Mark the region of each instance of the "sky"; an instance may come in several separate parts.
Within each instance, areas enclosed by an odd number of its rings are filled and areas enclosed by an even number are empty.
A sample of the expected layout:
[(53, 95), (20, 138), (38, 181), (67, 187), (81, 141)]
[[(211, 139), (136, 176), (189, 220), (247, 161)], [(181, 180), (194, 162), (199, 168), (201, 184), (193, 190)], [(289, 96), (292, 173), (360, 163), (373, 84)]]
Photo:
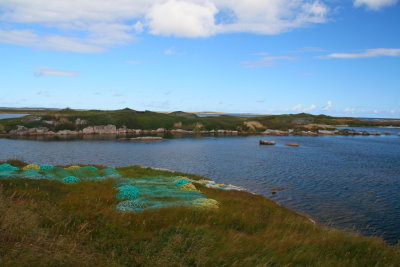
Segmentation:
[(400, 0), (67, 0), (63, 1), (43, 0), (0, 0), (0, 107), (34, 107), (92, 109), (121, 109), (126, 107), (137, 110), (173, 111), (178, 110), (194, 112), (206, 111), (275, 114), (303, 112), (339, 116), (376, 117), (400, 117)]

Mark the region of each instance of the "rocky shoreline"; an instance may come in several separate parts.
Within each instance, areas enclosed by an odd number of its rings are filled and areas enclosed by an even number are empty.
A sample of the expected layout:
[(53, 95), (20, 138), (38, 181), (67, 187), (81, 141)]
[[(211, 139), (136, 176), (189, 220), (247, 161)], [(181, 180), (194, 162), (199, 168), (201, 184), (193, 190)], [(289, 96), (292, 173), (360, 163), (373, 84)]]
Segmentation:
[[(334, 135), (351, 136), (357, 135), (360, 136), (370, 136), (391, 135), (392, 133), (388, 131), (383, 132), (371, 131), (357, 131), (349, 129), (319, 130), (296, 131), (292, 129), (285, 131), (268, 129), (261, 132), (249, 132), (230, 130), (212, 130), (208, 131), (204, 130), (200, 131), (190, 131), (182, 129), (169, 129), (159, 128), (155, 130), (129, 129), (125, 127), (118, 128), (114, 125), (111, 124), (107, 125), (103, 125), (89, 126), (77, 131), (69, 130), (52, 131), (45, 127), (28, 128), (24, 126), (17, 126), (17, 129), (9, 131), (8, 133), (1, 134), (0, 137), (39, 136), (70, 136), (103, 135), (114, 135), (118, 136), (152, 134), (162, 134), (169, 133), (175, 135), (191, 135), (195, 134), (208, 135), (240, 135), (255, 134), (271, 136), (336, 136)], [(126, 140), (140, 140), (138, 139), (126, 138)], [(150, 141), (153, 138), (149, 138)]]

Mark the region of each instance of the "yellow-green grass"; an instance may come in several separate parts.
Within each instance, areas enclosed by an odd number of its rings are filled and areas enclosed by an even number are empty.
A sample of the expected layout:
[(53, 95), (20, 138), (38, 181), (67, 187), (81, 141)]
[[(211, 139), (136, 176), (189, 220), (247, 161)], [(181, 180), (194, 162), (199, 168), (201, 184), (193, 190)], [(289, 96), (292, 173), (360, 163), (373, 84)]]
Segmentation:
[[(381, 239), (362, 236), (343, 232), (316, 225), (305, 217), (280, 206), (265, 197), (244, 192), (211, 189), (195, 184), (207, 197), (217, 200), (220, 204), (219, 209), (200, 209), (184, 207), (149, 210), (139, 213), (116, 212), (115, 207), (118, 202), (116, 198), (115, 179), (97, 182), (87, 181), (72, 185), (66, 185), (56, 181), (19, 179), (2, 179), (0, 183), (0, 266), (242, 266), (400, 266), (400, 253), (398, 248), (387, 245)], [(173, 176), (170, 172), (157, 171), (136, 166), (117, 169), (125, 176), (136, 177), (156, 175)], [(195, 179), (201, 176), (189, 176)]]

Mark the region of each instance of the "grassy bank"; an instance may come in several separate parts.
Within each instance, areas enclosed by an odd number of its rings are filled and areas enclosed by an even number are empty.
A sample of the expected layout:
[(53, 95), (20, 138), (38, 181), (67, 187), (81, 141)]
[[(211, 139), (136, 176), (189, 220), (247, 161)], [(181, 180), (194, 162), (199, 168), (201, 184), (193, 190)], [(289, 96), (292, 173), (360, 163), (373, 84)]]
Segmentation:
[[(360, 236), (326, 228), (315, 225), (306, 218), (282, 207), (272, 201), (261, 196), (243, 192), (212, 189), (196, 184), (197, 188), (208, 197), (217, 200), (220, 204), (219, 209), (197, 209), (185, 207), (166, 208), (135, 213), (116, 212), (115, 207), (117, 203), (115, 184), (115, 179), (94, 182), (88, 181), (70, 185), (48, 180), (8, 179), (0, 179), (0, 266), (171, 266), (397, 266), (400, 261), (399, 249), (387, 245), (380, 239)], [(159, 175), (174, 176), (179, 174), (134, 166), (117, 169), (124, 176), (134, 178)], [(201, 179), (202, 177), (194, 175), (185, 175), (193, 179)], [(19, 162), (10, 162), (15, 165)]]
[[(290, 129), (299, 130), (314, 130), (319, 128), (319, 125), (341, 125), (345, 124), (351, 126), (390, 126), (388, 125), (400, 126), (400, 122), (363, 121), (353, 118), (346, 118), (332, 117), (324, 115), (298, 114), (292, 114), (268, 116), (248, 118), (226, 115), (210, 117), (198, 117), (193, 114), (181, 112), (166, 114), (148, 111), (138, 111), (127, 109), (110, 111), (92, 110), (79, 110), (65, 109), (61, 110), (33, 110), (32, 115), (27, 117), (10, 119), (0, 121), (0, 132), (4, 133), (17, 128), (18, 124), (29, 128), (38, 127), (48, 127), (51, 131), (68, 130), (79, 130), (88, 126), (113, 124), (119, 128), (124, 126), (130, 129), (154, 130), (159, 128), (170, 129), (180, 129), (198, 131), (204, 130), (208, 131), (221, 129), (226, 130), (236, 130), (242, 132), (253, 132), (262, 131), (266, 129), (274, 129), (285, 130)], [(77, 123), (77, 119), (85, 121), (83, 123)], [(9, 110), (9, 112), (16, 112), (22, 110)]]

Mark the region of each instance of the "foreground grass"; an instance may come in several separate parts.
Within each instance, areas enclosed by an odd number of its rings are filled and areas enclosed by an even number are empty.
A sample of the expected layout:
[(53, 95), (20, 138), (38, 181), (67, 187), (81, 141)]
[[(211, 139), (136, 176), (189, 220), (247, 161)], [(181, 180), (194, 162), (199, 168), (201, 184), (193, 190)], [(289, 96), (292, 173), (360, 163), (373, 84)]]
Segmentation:
[[(359, 236), (317, 226), (304, 217), (282, 207), (264, 197), (243, 192), (217, 190), (199, 187), (208, 197), (218, 200), (221, 204), (219, 210), (206, 210), (186, 208), (168, 208), (137, 213), (123, 213), (114, 211), (117, 202), (115, 198), (114, 179), (100, 182), (84, 182), (73, 185), (66, 185), (55, 181), (16, 179), (0, 180), (0, 266), (184, 266), (399, 266), (400, 254), (398, 249), (387, 245), (381, 239)], [(136, 167), (119, 168), (120, 173), (134, 177), (149, 175), (174, 175), (168, 172)], [(190, 176), (196, 179), (200, 176)]]

